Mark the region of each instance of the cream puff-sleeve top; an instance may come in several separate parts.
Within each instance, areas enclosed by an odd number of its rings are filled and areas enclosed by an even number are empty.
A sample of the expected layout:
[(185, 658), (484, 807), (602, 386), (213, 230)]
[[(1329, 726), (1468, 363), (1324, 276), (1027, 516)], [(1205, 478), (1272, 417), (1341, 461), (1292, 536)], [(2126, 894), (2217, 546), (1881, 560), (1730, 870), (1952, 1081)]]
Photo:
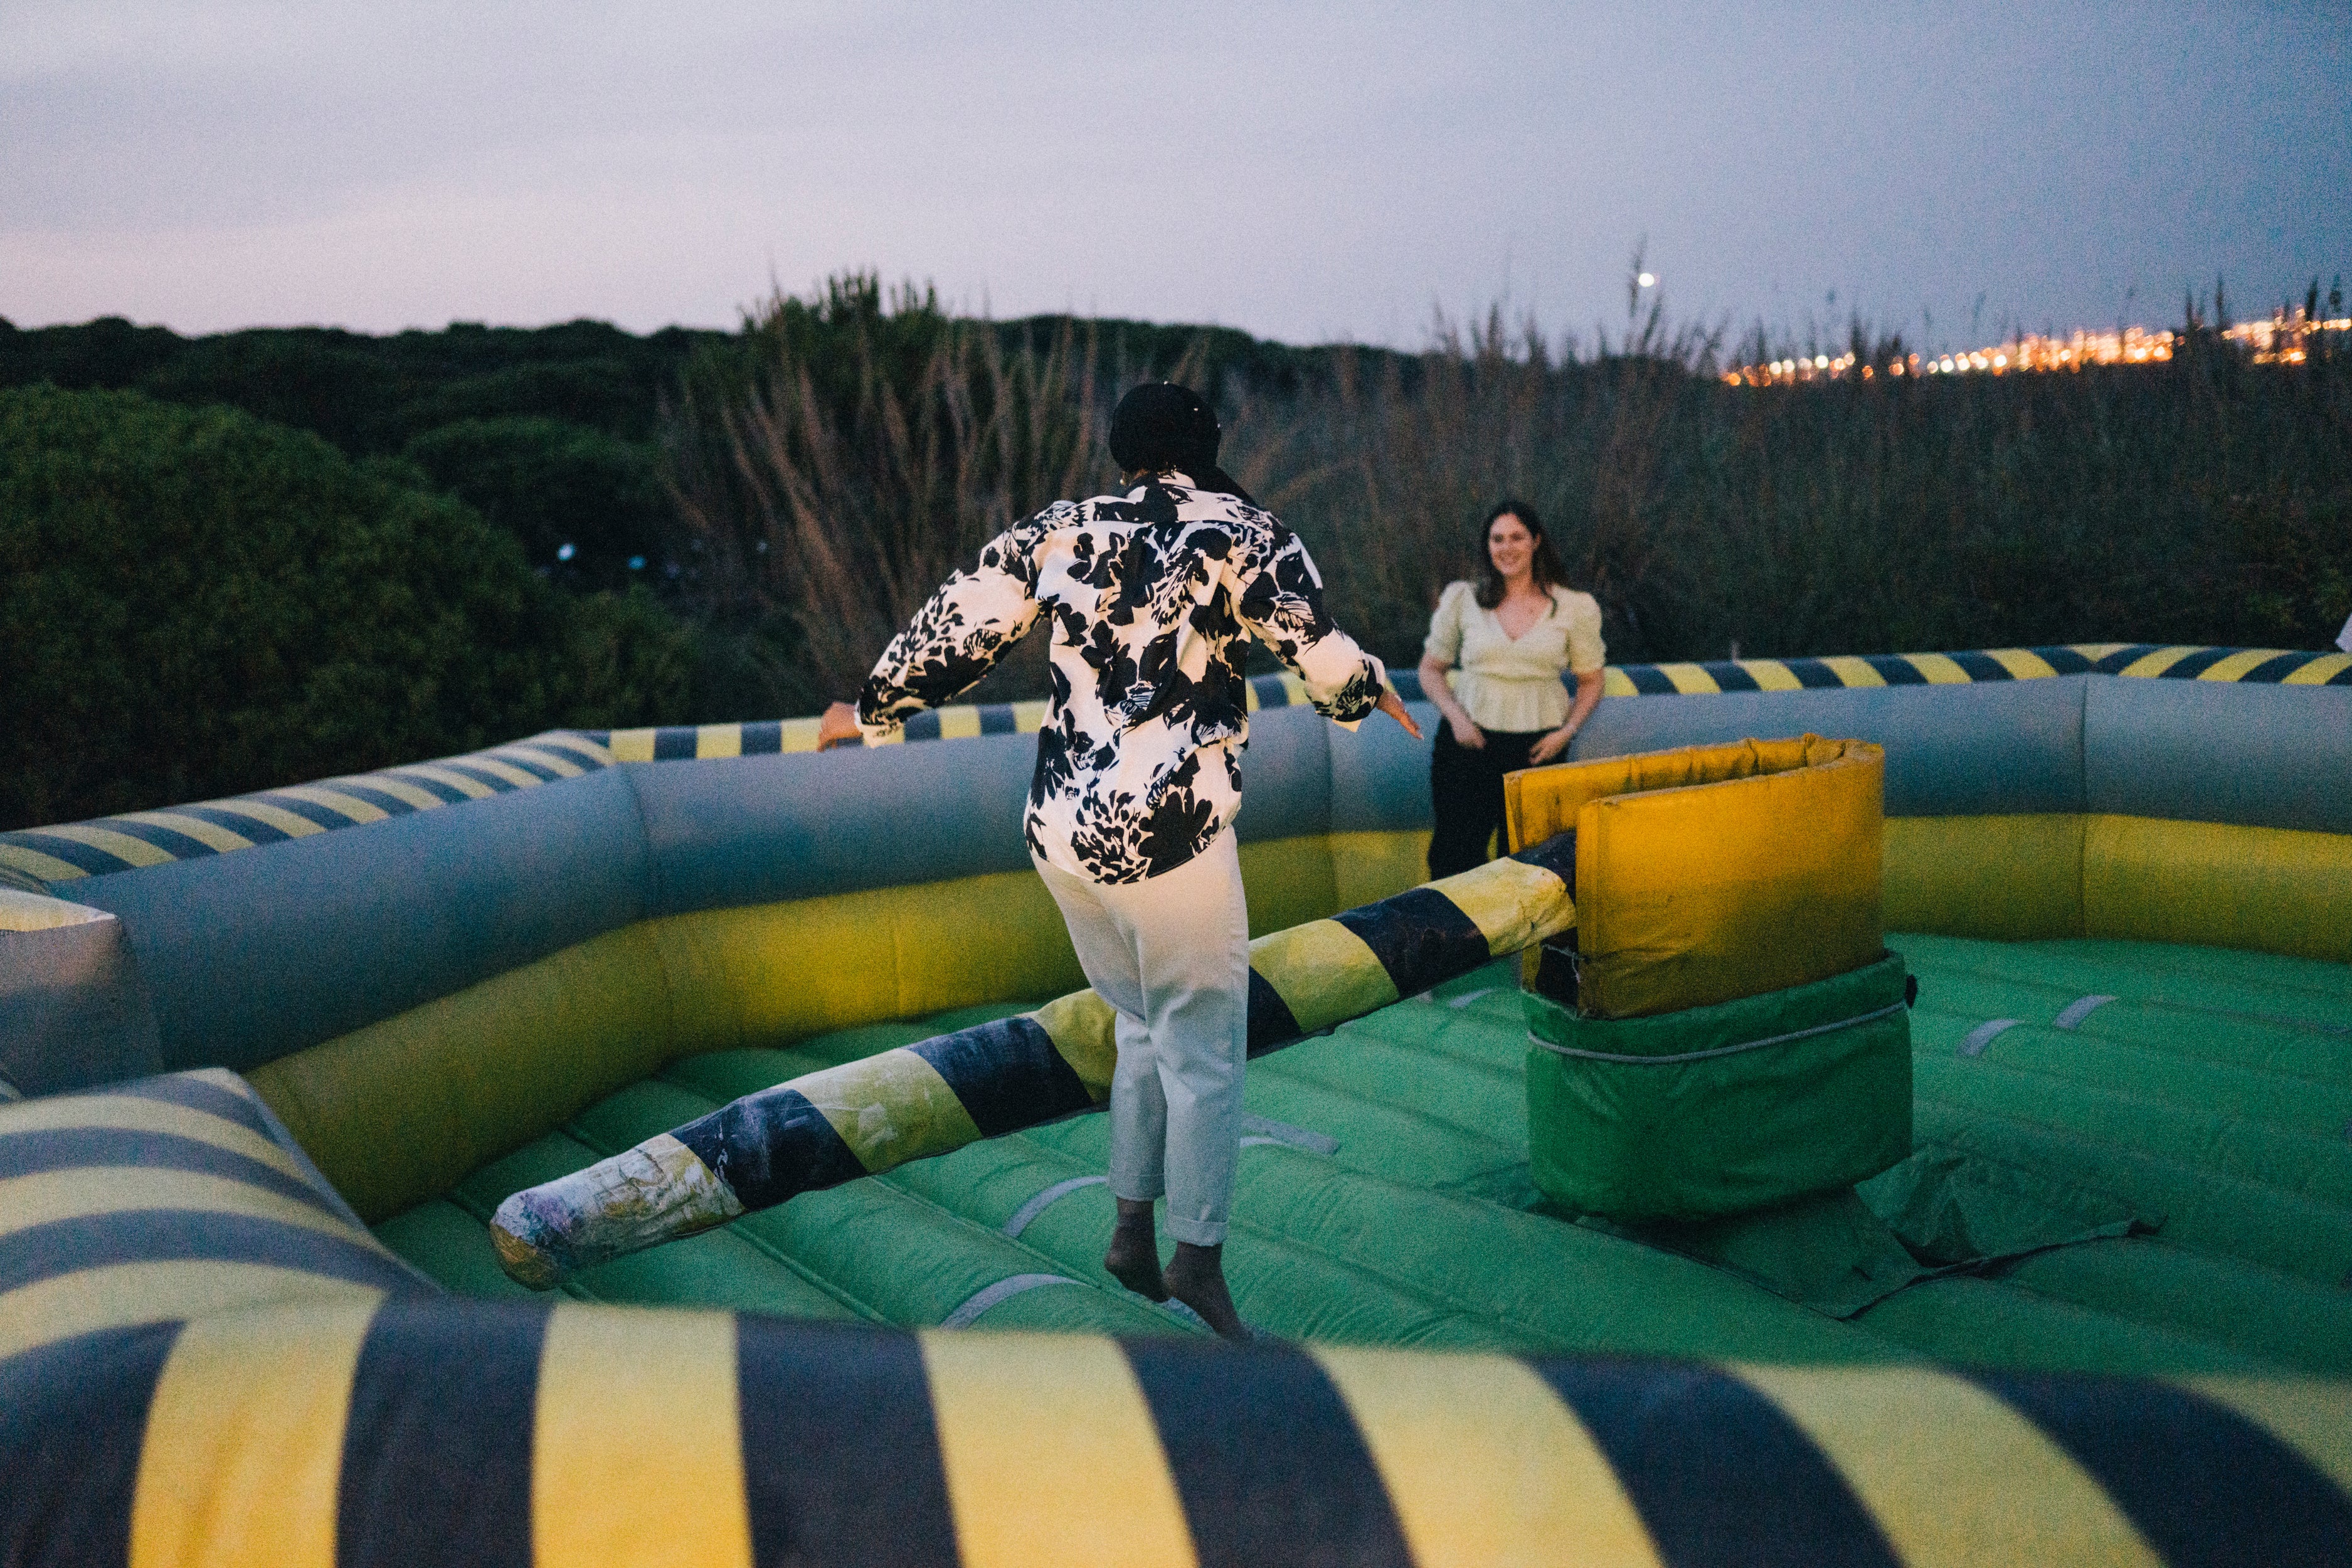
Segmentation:
[(1482, 728), (1505, 732), (1545, 731), (1559, 727), (1570, 714), (1570, 698), (1561, 678), (1563, 669), (1580, 675), (1599, 672), (1605, 665), (1600, 606), (1591, 595), (1555, 585), (1550, 591), (1552, 607), (1517, 639), (1507, 635), (1496, 611), (1480, 606), (1468, 581), (1449, 583), (1434, 613), (1424, 647), (1425, 657), (1455, 668), (1451, 688), (1473, 721)]

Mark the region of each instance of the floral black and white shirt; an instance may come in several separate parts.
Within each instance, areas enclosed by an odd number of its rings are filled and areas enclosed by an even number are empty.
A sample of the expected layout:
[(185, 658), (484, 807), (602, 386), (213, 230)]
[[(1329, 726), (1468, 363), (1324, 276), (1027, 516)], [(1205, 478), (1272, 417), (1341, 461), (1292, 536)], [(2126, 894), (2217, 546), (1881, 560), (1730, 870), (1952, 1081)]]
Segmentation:
[(1243, 634), (1265, 641), (1302, 680), (1317, 710), (1351, 729), (1377, 707), (1385, 670), (1328, 619), (1317, 571), (1301, 542), (1272, 514), (1171, 472), (1143, 482), (1126, 495), (1055, 504), (990, 542), (973, 570), (950, 578), (887, 649), (858, 696), (857, 717), (867, 740), (885, 738), (913, 712), (947, 702), (979, 680), (1044, 616), (1051, 621), (1052, 704), (1041, 734), (1024, 827), (1030, 849), (1053, 867), (1102, 884), (1130, 884), (1177, 868), (1210, 846), (1240, 808), (1239, 753), (1247, 740)]

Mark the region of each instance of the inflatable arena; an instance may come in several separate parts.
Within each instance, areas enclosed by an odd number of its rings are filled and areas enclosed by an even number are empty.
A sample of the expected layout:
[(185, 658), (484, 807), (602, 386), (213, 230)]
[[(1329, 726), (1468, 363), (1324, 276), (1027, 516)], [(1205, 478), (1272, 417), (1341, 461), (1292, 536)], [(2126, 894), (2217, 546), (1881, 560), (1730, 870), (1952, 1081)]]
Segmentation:
[(2275, 1563), (2352, 1561), (2352, 656), (2113, 645), (1619, 668), (1566, 763), (1512, 776), (1510, 837), (1487, 867), (1423, 887), (1428, 753), (1391, 725), (1338, 730), (1283, 676), (1255, 679), (1240, 837), (1254, 940), (1248, 1111), (1226, 1271), (1257, 1342), (1234, 1348), (1102, 1273), (1109, 1012), (1085, 984), (1019, 831), (1043, 703), (942, 710), (887, 747), (814, 752), (815, 721), (542, 736), (466, 756), (0, 838), (0, 1563), (48, 1564)]

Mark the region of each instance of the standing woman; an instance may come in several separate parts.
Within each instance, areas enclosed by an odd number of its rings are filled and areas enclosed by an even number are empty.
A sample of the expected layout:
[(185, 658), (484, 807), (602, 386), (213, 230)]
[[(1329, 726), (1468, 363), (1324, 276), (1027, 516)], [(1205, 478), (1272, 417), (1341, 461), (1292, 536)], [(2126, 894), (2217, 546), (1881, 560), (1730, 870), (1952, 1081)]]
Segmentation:
[[(1601, 699), (1605, 654), (1597, 600), (1563, 584), (1564, 574), (1533, 508), (1507, 500), (1493, 509), (1480, 530), (1480, 568), (1475, 581), (1448, 584), (1433, 615), (1419, 668), (1423, 690), (1444, 717), (1433, 743), (1431, 778), (1435, 828), (1427, 860), (1433, 879), (1472, 868), (1486, 860), (1489, 837), (1504, 825), (1504, 773), (1559, 759)], [(1578, 685), (1572, 705), (1560, 679), (1564, 669), (1575, 672)], [(1449, 688), (1447, 669), (1459, 668)]]

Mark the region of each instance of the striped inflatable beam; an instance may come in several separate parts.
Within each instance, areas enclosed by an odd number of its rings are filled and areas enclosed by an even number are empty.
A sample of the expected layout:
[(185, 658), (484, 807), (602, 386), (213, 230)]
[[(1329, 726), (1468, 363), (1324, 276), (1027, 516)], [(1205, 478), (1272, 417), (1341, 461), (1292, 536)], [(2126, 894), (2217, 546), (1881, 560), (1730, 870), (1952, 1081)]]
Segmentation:
[[(819, 720), (799, 719), (589, 731), (553, 731), (486, 752), (189, 805), (0, 834), (0, 884), (40, 893), (79, 879), (255, 847), (518, 789), (616, 763), (720, 759), (814, 752)], [(2021, 680), (2083, 673), (2258, 684), (2352, 686), (2352, 654), (2112, 643), (1958, 652), (1612, 666), (1603, 688), (1610, 696), (1628, 697)], [(954, 706), (916, 715), (887, 744), (1036, 731), (1045, 721), (1046, 703), (1038, 701)], [(1245, 699), (1252, 712), (1307, 704), (1297, 678), (1283, 673), (1251, 679)], [(1407, 701), (1423, 699), (1416, 672), (1391, 671), (1392, 685)]]
[(1308, 1561), (1356, 1568), (1461, 1568), (1496, 1563), (1940, 1568), (1994, 1563), (2186, 1565), (2343, 1563), (2352, 1533), (2352, 1388), (2311, 1381), (2217, 1376), (2161, 1381), (2051, 1376), (1927, 1367), (1798, 1368), (929, 1331), (916, 1335), (716, 1312), (558, 1304), (358, 1300), (241, 1311), (139, 1334), (99, 1335), (43, 1367), (0, 1363), (0, 1553), (30, 1568), (207, 1562), (320, 1568), (518, 1568), (566, 1563), (829, 1564), (833, 1568), (1227, 1568)]
[[(835, 1185), (1098, 1106), (1107, 1100), (1116, 1058), (1113, 1008), (1091, 990), (1065, 996), (1030, 1014), (977, 1026), (796, 1079), (747, 1097), (576, 1173), (508, 1197), (490, 1227), (502, 1268), (519, 1282), (541, 1290), (603, 1262)], [(1248, 1050), (1254, 1058), (1376, 1010), (1555, 935), (1573, 923), (1574, 834), (1565, 833), (1511, 857), (1349, 911), (1269, 935), (1251, 943)]]

